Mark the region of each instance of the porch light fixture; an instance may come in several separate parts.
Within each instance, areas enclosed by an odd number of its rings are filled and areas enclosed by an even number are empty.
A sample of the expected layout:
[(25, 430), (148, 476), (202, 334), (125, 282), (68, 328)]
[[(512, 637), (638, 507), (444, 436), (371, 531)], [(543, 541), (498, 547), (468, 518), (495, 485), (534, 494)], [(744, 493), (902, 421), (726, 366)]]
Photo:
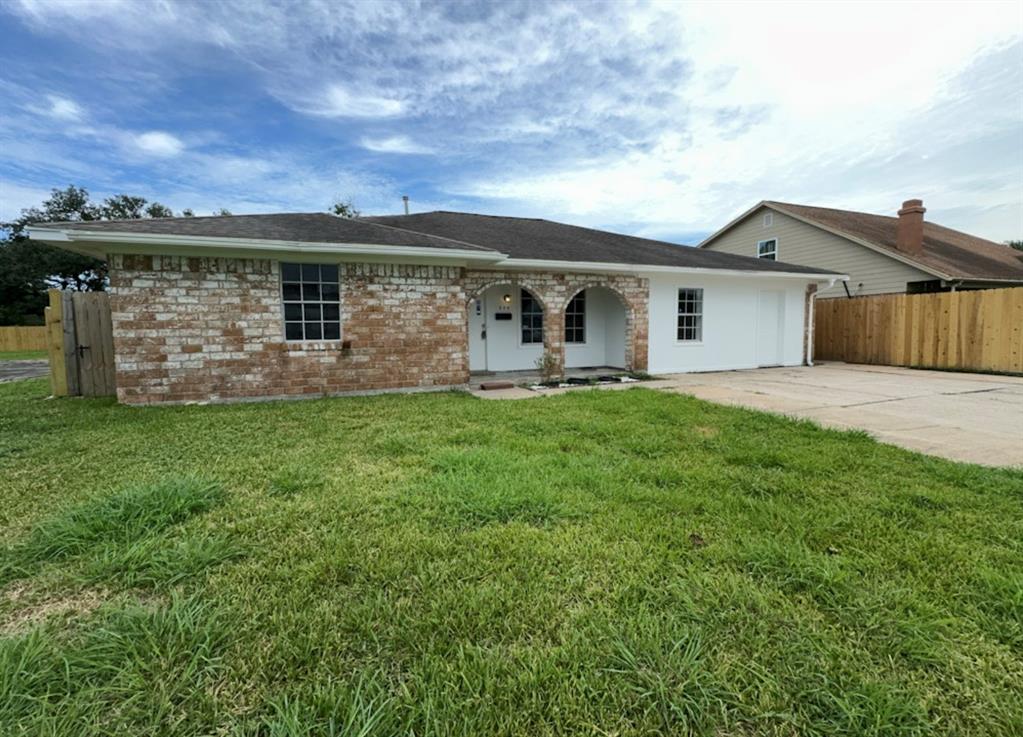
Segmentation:
[(503, 295), (502, 301), (506, 304), (510, 304), (512, 300), (512, 298), (511, 294), (507, 294)]

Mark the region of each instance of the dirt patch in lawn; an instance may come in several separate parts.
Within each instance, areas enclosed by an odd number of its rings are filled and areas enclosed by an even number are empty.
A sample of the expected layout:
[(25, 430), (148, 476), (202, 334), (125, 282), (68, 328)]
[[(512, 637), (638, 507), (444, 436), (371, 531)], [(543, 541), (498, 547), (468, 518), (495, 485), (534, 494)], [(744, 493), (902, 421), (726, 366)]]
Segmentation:
[(12, 609), (0, 616), (0, 636), (10, 636), (30, 629), (34, 626), (54, 617), (83, 616), (90, 614), (108, 599), (110, 593), (105, 589), (88, 589), (41, 597), (29, 584), (13, 584), (4, 594), (5, 609), (9, 607)]

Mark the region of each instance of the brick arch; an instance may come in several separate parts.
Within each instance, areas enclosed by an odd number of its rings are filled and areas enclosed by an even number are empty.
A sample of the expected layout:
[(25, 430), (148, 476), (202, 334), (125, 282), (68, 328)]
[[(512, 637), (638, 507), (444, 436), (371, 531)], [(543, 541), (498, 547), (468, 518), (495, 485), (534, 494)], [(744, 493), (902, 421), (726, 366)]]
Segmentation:
[[(625, 311), (625, 358), (626, 368), (633, 370), (645, 370), (647, 364), (646, 357), (647, 353), (646, 304), (646, 292), (641, 301), (636, 297), (630, 298), (609, 279), (596, 279), (574, 283), (568, 291), (559, 311), (561, 315), (562, 325), (564, 320), (564, 311), (575, 296), (590, 288), (602, 288), (615, 295)], [(642, 315), (642, 320), (638, 319), (637, 315)], [(562, 345), (562, 365), (564, 361)]]
[(628, 316), (635, 311), (635, 306), (624, 293), (614, 286), (601, 280), (595, 280), (577, 285), (573, 285), (569, 292), (562, 306), (562, 311), (566, 308), (569, 302), (576, 296), (587, 289), (594, 288), (603, 288), (614, 294), (625, 309)]
[(467, 308), (475, 300), (492, 287), (504, 285), (524, 289), (532, 295), (546, 311), (548, 299), (543, 293), (542, 289), (526, 280), (510, 278), (499, 278), (478, 284), (466, 284), (465, 295), (465, 301)]
[(631, 370), (645, 370), (647, 366), (649, 280), (629, 273), (601, 275), (544, 271), (523, 272), (502, 270), (466, 269), (463, 273), (462, 287), (467, 307), (476, 296), (491, 286), (506, 284), (527, 288), (544, 306), (544, 351), (555, 355), (561, 367), (564, 367), (564, 310), (572, 296), (588, 287), (604, 287), (614, 292), (626, 307), (626, 365)]

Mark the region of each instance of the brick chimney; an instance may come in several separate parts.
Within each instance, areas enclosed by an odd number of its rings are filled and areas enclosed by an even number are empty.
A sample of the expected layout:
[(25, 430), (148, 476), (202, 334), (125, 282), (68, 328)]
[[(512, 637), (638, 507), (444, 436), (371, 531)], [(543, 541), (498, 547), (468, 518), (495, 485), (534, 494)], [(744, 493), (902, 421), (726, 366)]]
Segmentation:
[(905, 201), (898, 212), (897, 233), (896, 245), (898, 250), (911, 255), (920, 255), (923, 250), (923, 232), (924, 214), (926, 210), (923, 206), (922, 200), (914, 199)]

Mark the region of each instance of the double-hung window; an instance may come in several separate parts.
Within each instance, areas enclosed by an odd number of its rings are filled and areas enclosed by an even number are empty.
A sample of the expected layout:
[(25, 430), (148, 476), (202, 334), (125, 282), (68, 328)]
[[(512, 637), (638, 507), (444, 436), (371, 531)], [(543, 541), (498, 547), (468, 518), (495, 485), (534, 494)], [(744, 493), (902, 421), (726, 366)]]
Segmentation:
[(520, 298), (521, 344), (543, 344), (543, 309), (539, 302), (527, 290), (523, 289), (520, 292)]
[(777, 239), (768, 239), (764, 240), (758, 241), (757, 246), (757, 257), (772, 260), (777, 260)]
[(281, 263), (282, 297), (286, 340), (335, 340), (340, 338), (339, 272), (337, 264), (311, 264)]
[(585, 291), (582, 291), (573, 297), (567, 306), (565, 312), (565, 342), (569, 344), (580, 344), (585, 343)]
[(702, 341), (703, 288), (680, 288), (678, 292), (677, 340), (681, 342), (697, 342)]

